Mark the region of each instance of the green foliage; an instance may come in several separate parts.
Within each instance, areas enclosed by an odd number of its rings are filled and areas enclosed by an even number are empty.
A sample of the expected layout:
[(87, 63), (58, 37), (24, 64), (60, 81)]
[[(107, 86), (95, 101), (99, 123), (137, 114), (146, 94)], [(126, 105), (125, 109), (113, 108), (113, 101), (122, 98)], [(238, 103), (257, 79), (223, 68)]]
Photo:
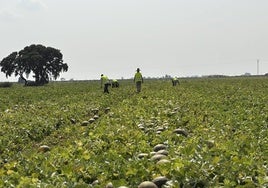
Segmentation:
[(35, 78), (35, 83), (41, 85), (48, 83), (50, 76), (56, 79), (60, 76), (60, 72), (64, 72), (68, 70), (68, 66), (65, 62), (64, 64), (62, 59), (63, 55), (61, 54), (60, 50), (50, 47), (46, 47), (42, 45), (36, 45), (32, 44), (32, 45), (26, 47), (18, 52), (14, 52), (5, 58), (0, 62), (1, 71), (6, 74), (6, 78), (10, 76), (14, 73), (15, 77), (19, 75), (24, 79), (23, 74), (30, 75), (28, 74), (33, 73)]
[[(268, 168), (267, 164), (268, 148), (268, 84), (266, 78), (223, 78), (221, 79), (191, 79), (181, 80), (179, 87), (172, 87), (169, 81), (161, 80), (148, 80), (143, 84), (142, 92), (137, 94), (132, 82), (122, 81), (119, 88), (112, 88), (110, 95), (104, 95), (97, 82), (50, 83), (45, 87), (36, 88), (24, 87), (15, 84), (11, 89), (0, 89), (0, 155), (0, 187), (103, 187), (111, 181), (115, 187), (123, 186), (136, 187), (143, 181), (152, 180), (157, 177), (164, 176), (170, 180), (169, 187), (268, 187)], [(166, 144), (168, 153), (167, 163), (159, 163), (151, 159), (154, 146), (158, 144)], [(82, 122), (90, 119), (97, 114), (99, 118), (86, 126), (81, 126)], [(187, 136), (173, 133), (178, 127), (188, 132)], [(38, 149), (42, 144), (50, 147), (49, 151), (43, 152)], [(149, 154), (141, 158), (137, 156), (142, 153)]]

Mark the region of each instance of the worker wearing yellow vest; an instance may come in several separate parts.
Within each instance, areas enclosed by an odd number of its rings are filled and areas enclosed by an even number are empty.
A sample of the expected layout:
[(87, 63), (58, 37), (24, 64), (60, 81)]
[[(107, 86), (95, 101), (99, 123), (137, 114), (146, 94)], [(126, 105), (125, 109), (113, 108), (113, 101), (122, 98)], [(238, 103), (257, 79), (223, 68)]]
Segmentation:
[(110, 83), (108, 77), (102, 74), (101, 75), (101, 88), (102, 88), (104, 84), (104, 93), (109, 93), (108, 86), (109, 88)]
[(114, 79), (112, 81), (112, 88), (119, 87), (119, 83), (118, 80)]
[(172, 85), (175, 86), (180, 83), (179, 82), (179, 81), (177, 77), (173, 77), (175, 78), (172, 78)]
[(143, 78), (141, 72), (140, 74), (140, 70), (141, 69), (137, 68), (137, 72), (135, 74), (134, 79), (134, 83), (136, 83), (136, 88), (138, 93), (141, 92), (141, 85), (143, 82)]

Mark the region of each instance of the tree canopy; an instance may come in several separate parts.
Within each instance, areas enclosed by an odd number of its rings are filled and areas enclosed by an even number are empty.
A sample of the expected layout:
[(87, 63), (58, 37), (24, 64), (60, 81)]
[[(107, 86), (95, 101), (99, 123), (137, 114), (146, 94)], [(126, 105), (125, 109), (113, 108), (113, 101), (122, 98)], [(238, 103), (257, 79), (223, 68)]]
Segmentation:
[(55, 79), (59, 77), (61, 72), (68, 72), (68, 65), (65, 63), (63, 63), (63, 56), (60, 50), (50, 47), (46, 47), (42, 45), (38, 44), (38, 45), (33, 44), (26, 47), (18, 52), (14, 52), (9, 55), (3, 59), (0, 63), (1, 71), (6, 74), (6, 77), (10, 77), (14, 73), (15, 76), (19, 76), (23, 77), (23, 74), (26, 74), (27, 78), (32, 72), (35, 79), (36, 84), (42, 85), (48, 83), (51, 77)]

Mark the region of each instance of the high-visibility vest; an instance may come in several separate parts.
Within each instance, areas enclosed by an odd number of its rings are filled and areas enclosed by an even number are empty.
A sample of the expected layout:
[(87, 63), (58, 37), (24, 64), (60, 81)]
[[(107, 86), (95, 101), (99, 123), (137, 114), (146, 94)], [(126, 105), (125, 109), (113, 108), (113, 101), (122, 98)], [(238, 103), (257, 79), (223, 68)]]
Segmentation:
[(104, 84), (109, 83), (109, 80), (107, 76), (103, 75), (101, 78), (102, 83)]
[(140, 72), (136, 72), (135, 74), (134, 81), (137, 82), (141, 82), (142, 80), (142, 74)]

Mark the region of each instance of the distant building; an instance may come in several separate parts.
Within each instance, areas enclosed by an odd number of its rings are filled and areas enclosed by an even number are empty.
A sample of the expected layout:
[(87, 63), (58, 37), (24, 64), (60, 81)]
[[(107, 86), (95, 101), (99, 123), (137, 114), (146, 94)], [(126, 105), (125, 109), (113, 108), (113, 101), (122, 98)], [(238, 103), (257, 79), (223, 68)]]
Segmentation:
[(244, 76), (251, 76), (251, 74), (249, 73), (245, 73)]
[(18, 83), (25, 84), (25, 80), (20, 76), (18, 79)]

